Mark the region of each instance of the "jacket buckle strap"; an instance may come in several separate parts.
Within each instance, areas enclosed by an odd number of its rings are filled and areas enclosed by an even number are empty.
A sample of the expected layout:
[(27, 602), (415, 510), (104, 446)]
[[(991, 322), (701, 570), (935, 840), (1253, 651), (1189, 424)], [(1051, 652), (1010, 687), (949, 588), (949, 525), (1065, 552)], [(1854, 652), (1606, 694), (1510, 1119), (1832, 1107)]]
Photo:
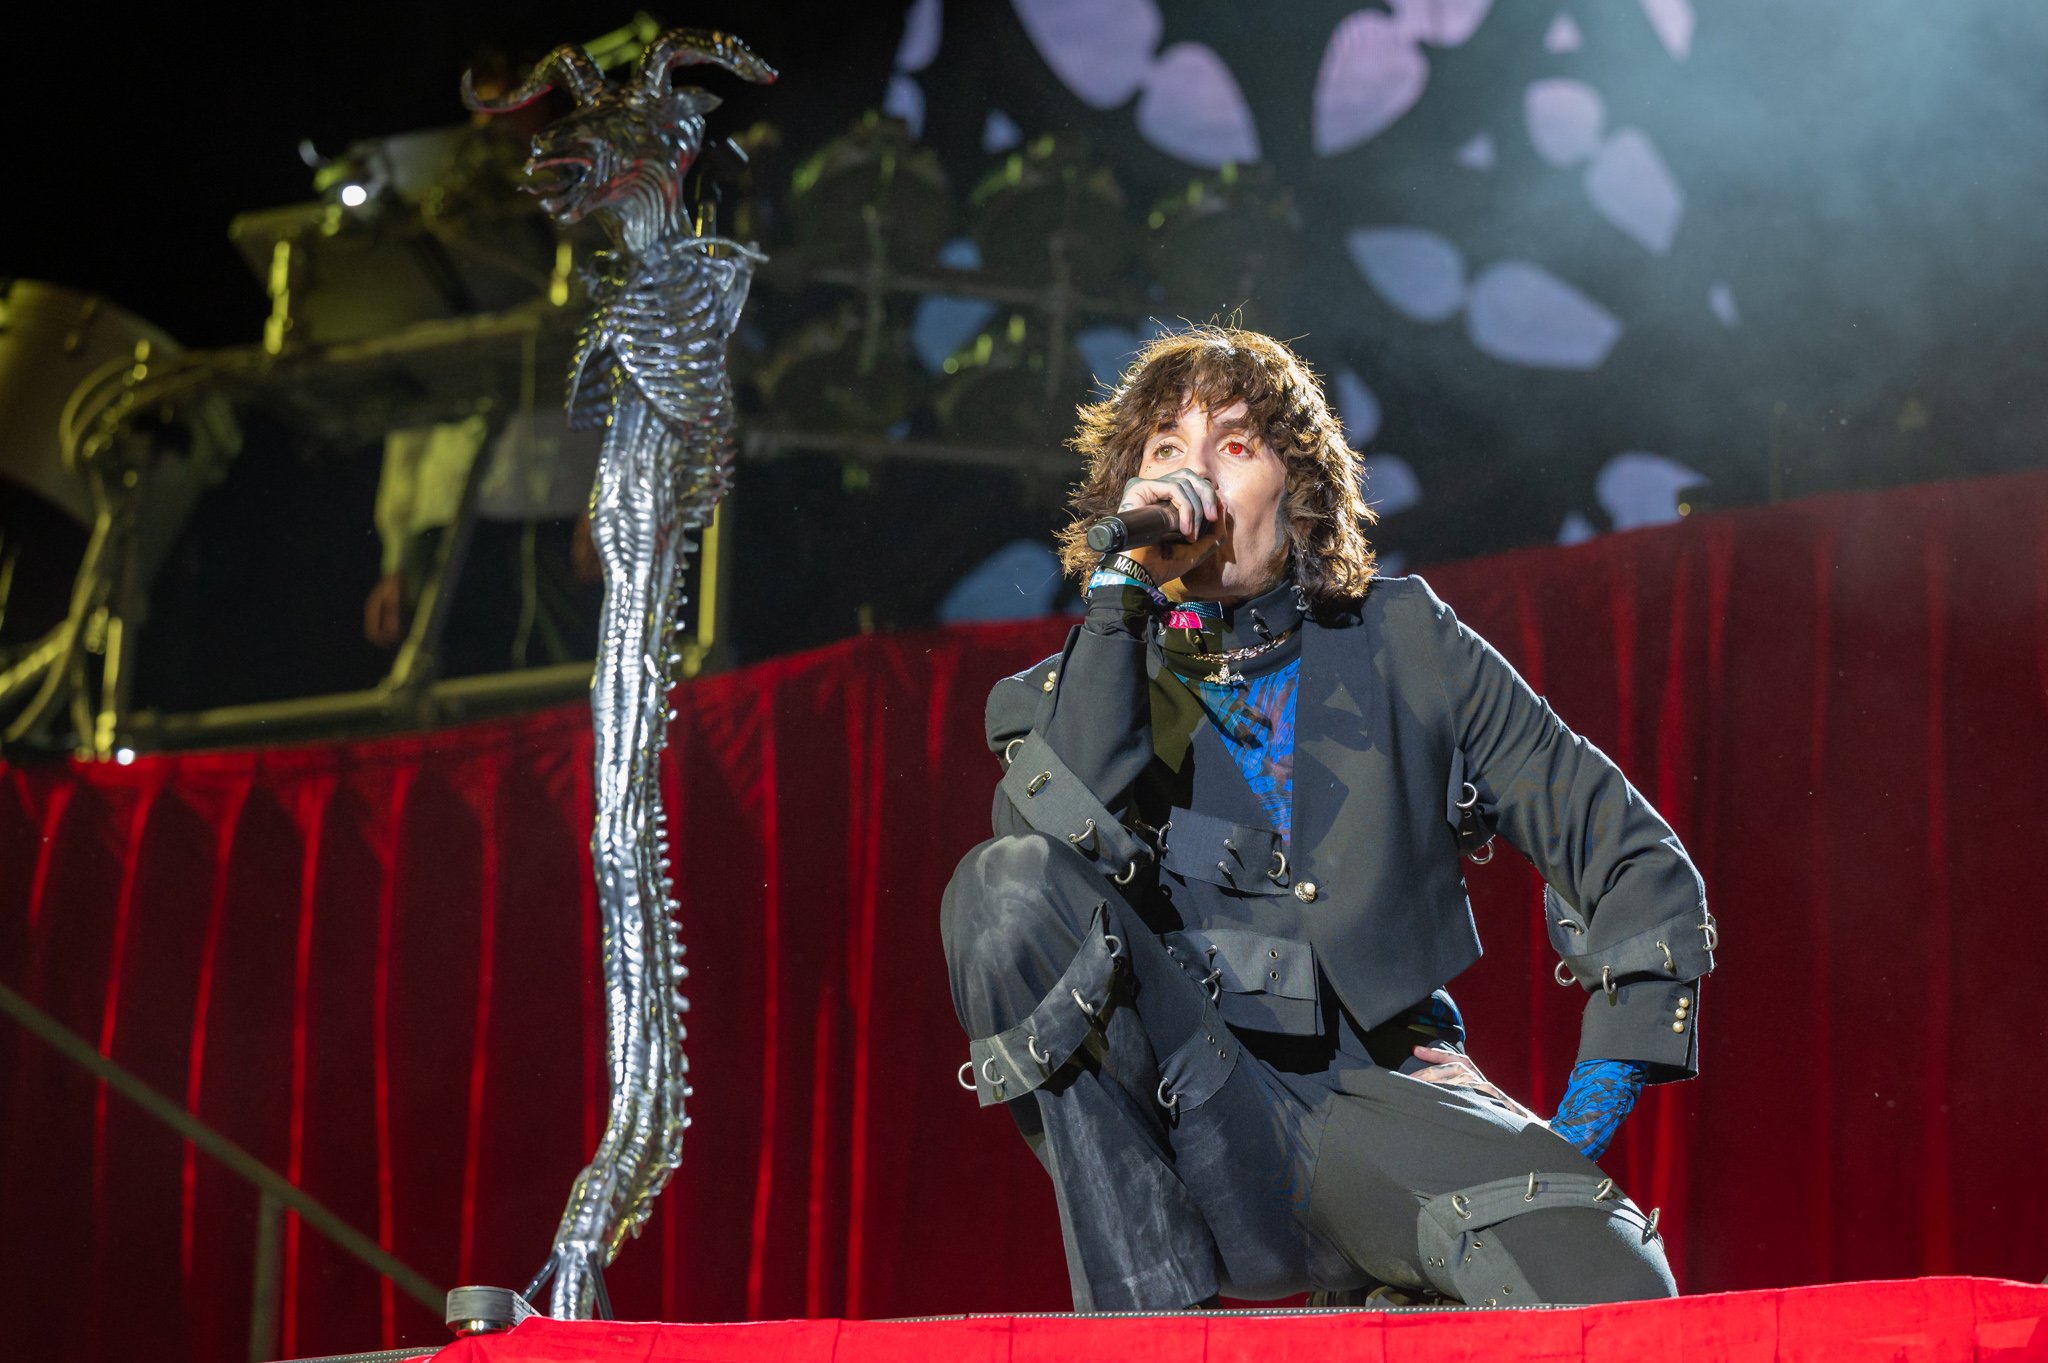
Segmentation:
[(1635, 1203), (1619, 1193), (1612, 1181), (1586, 1175), (1535, 1171), (1450, 1192), (1427, 1200), (1418, 1212), (1417, 1237), (1425, 1274), (1436, 1289), (1470, 1305), (1507, 1306), (1544, 1304), (1510, 1253), (1488, 1230), (1519, 1215), (1554, 1207), (1593, 1207), (1638, 1227), (1644, 1243), (1656, 1235), (1657, 1211), (1646, 1217)]
[(1495, 854), (1492, 844), (1498, 817), (1497, 808), (1482, 800), (1479, 788), (1467, 778), (1467, 764), (1462, 748), (1453, 751), (1451, 772), (1447, 790), (1445, 816), (1453, 830), (1460, 853), (1479, 865), (1489, 864)]
[(1554, 923), (1561, 921), (1570, 927), (1574, 920), (1562, 913), (1552, 920), (1551, 939), (1574, 977), (1585, 989), (1609, 988), (1609, 982), (1643, 976), (1682, 981), (1696, 980), (1713, 969), (1713, 959), (1698, 938), (1684, 932), (1682, 920), (1675, 919), (1652, 925), (1619, 942), (1595, 944), (1600, 936), (1597, 922), (1574, 943)]
[(1168, 824), (1173, 832), (1172, 843), (1161, 847), (1161, 866), (1170, 872), (1248, 895), (1277, 895), (1286, 891), (1291, 873), (1281, 837), (1272, 830), (1231, 823), (1213, 816), (1176, 807)]
[(1241, 1048), (1235, 1035), (1229, 1031), (1212, 1005), (1205, 1008), (1202, 1022), (1183, 1044), (1166, 1057), (1160, 1067), (1162, 1077), (1157, 1099), (1176, 1114), (1199, 1107), (1217, 1092), (1234, 1072)]
[(1007, 744), (1005, 754), (1010, 764), (999, 787), (1034, 830), (1060, 839), (1094, 861), (1098, 870), (1107, 877), (1124, 876), (1126, 884), (1138, 865), (1152, 856), (1151, 849), (1142, 839), (1122, 825), (1071, 770), (1035, 730)]
[(957, 1076), (963, 1087), (974, 1088), (983, 1107), (1021, 1097), (1043, 1084), (1080, 1048), (1108, 1010), (1116, 969), (1125, 956), (1122, 940), (1107, 931), (1107, 904), (1097, 904), (1088, 935), (1067, 969), (1028, 1017), (1003, 1033), (970, 1041), (970, 1059)]

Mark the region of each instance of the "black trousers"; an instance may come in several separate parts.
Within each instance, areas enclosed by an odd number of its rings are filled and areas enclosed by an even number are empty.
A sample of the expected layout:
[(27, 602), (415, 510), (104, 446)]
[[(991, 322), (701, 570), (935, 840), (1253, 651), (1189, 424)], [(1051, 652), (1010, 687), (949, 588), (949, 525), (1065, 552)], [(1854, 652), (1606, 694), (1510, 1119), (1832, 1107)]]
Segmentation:
[(1220, 1020), (1198, 962), (1178, 957), (1080, 853), (1036, 833), (987, 841), (963, 859), (944, 897), (942, 927), (956, 1012), (969, 1036), (983, 1102), (1004, 1101), (1054, 1184), (1076, 1310), (1177, 1309), (1220, 1292), (1247, 1300), (1387, 1284), (1435, 1290), (1475, 1304), (1591, 1303), (1675, 1295), (1676, 1288), (1653, 1225), (1570, 1143), (1475, 1092), (1422, 1082), (1349, 1051), (1316, 1072), (1291, 1072), (1253, 1053)]

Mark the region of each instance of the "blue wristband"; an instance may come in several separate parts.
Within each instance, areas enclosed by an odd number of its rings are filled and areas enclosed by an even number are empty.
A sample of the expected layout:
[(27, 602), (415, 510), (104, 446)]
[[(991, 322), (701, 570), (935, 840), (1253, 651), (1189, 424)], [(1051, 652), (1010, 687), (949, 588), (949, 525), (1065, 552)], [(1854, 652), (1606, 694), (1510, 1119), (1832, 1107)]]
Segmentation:
[(1099, 568), (1092, 573), (1087, 583), (1086, 590), (1091, 593), (1100, 587), (1135, 587), (1144, 592), (1159, 609), (1165, 609), (1169, 604), (1164, 594), (1149, 584), (1129, 575), (1109, 569)]
[(1575, 1067), (1551, 1128), (1590, 1158), (1596, 1159), (1606, 1150), (1620, 1124), (1632, 1108), (1647, 1077), (1647, 1070), (1637, 1062), (1607, 1059), (1583, 1061)]

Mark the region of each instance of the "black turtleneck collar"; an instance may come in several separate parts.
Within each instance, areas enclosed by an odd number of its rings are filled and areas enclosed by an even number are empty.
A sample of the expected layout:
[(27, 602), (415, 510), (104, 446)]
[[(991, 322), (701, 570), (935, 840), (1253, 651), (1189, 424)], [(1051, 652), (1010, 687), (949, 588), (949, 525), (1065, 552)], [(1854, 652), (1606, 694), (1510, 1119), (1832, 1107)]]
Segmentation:
[[(1170, 666), (1184, 675), (1213, 672), (1216, 666), (1197, 662), (1190, 656), (1198, 653), (1214, 655), (1256, 647), (1286, 636), (1284, 643), (1233, 666), (1233, 670), (1249, 676), (1258, 676), (1297, 657), (1303, 615), (1291, 576), (1266, 593), (1237, 604), (1216, 606), (1220, 614), (1203, 617), (1205, 627), (1199, 631), (1161, 626), (1159, 640)], [(1166, 619), (1174, 618), (1171, 607)]]

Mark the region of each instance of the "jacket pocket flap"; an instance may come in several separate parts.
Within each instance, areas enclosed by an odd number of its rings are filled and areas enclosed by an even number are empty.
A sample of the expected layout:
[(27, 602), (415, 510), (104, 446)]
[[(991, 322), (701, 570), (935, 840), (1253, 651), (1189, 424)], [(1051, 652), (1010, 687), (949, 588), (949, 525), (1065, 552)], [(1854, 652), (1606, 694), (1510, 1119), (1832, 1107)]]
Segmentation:
[(1192, 929), (1164, 934), (1166, 943), (1181, 953), (1209, 962), (1210, 968), (1220, 972), (1218, 983), (1225, 992), (1243, 994), (1264, 993), (1292, 999), (1317, 1000), (1317, 974), (1313, 951), (1309, 944), (1241, 929)]
[(1172, 809), (1166, 846), (1161, 862), (1164, 871), (1251, 895), (1278, 895), (1287, 893), (1290, 879), (1282, 840), (1276, 832), (1230, 822), (1193, 811), (1178, 808)]

